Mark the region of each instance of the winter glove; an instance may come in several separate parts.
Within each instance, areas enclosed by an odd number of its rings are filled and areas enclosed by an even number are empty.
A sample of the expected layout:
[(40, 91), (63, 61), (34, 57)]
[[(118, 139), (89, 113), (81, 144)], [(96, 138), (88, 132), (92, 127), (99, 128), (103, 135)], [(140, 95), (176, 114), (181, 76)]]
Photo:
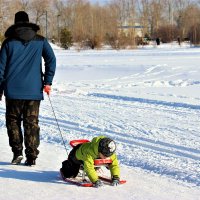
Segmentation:
[(102, 181), (101, 180), (97, 180), (94, 184), (94, 187), (98, 188), (103, 186), (104, 185)]
[(114, 176), (112, 179), (112, 181), (111, 185), (114, 186), (118, 186), (120, 183), (119, 178)]
[(120, 182), (118, 181), (120, 180), (114, 179), (111, 184), (113, 186), (118, 186)]
[(45, 85), (44, 88), (44, 92), (48, 93), (46, 94), (49, 95), (50, 95), (51, 90), (51, 86), (49, 85)]

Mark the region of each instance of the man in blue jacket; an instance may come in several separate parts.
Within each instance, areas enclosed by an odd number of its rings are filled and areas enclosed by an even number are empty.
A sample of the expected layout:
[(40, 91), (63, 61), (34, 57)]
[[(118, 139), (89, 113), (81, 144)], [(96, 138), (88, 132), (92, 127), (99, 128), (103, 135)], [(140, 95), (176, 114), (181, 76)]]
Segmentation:
[[(40, 129), (38, 123), (40, 101), (43, 100), (43, 88), (49, 95), (52, 82), (55, 73), (56, 63), (56, 59), (52, 49), (46, 38), (45, 38), (37, 34), (40, 26), (29, 22), (29, 18), (27, 13), (23, 11), (20, 11), (15, 14), (15, 23), (6, 30), (5, 35), (6, 38), (1, 46), (0, 55), (0, 98), (4, 92), (6, 104), (6, 125), (9, 139), (9, 143), (12, 149), (13, 155), (12, 164), (20, 164), (23, 157), (23, 139), (24, 141), (26, 158), (25, 165), (30, 166), (35, 165), (35, 161), (39, 153), (38, 147), (40, 142), (39, 135), (39, 131)], [(44, 59), (45, 67), (44, 74), (42, 70), (42, 58)], [(21, 126), (21, 121), (23, 121), (24, 139), (23, 137)]]

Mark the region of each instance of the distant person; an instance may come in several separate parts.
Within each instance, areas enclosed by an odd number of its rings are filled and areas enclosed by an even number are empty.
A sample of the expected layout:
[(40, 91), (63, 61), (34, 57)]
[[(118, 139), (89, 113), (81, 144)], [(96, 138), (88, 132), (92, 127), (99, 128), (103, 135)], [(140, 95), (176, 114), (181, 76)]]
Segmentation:
[(98, 158), (103, 159), (109, 158), (113, 161), (112, 162), (109, 166), (110, 174), (111, 172), (112, 184), (113, 186), (117, 186), (120, 182), (120, 171), (118, 162), (117, 157), (115, 153), (116, 149), (116, 145), (114, 141), (111, 139), (104, 136), (100, 136), (92, 139), (92, 141), (81, 144), (78, 145), (73, 148), (68, 157), (68, 160), (63, 161), (62, 163), (62, 167), (60, 170), (63, 176), (63, 178), (71, 178), (71, 177), (75, 178), (78, 174), (81, 165), (83, 165), (84, 169), (84, 170), (92, 183), (93, 183), (95, 187), (99, 187), (103, 186), (103, 182), (99, 179), (94, 167), (94, 160)]
[(53, 37), (51, 41), (54, 45), (55, 43), (55, 39)]
[[(52, 49), (46, 38), (37, 34), (37, 31), (41, 28), (37, 25), (29, 22), (29, 17), (27, 13), (23, 11), (20, 11), (15, 14), (14, 24), (7, 29), (5, 33), (6, 38), (1, 46), (0, 55), (0, 97), (1, 99), (4, 91), (6, 106), (6, 124), (9, 141), (13, 154), (12, 164), (20, 164), (23, 157), (23, 143), (24, 141), (26, 158), (25, 165), (29, 166), (37, 164), (35, 161), (39, 153), (38, 149), (40, 142), (39, 134), (40, 130), (38, 123), (40, 101), (43, 100), (43, 88), (48, 94), (50, 93), (52, 81), (55, 73), (56, 63), (56, 59)], [(42, 56), (45, 64), (45, 73), (42, 72)], [(23, 120), (23, 126), (24, 134), (22, 133), (21, 124)]]
[(156, 44), (159, 45), (160, 45), (160, 38), (156, 38)]
[(177, 39), (177, 41), (180, 47), (181, 44), (181, 40), (179, 36)]

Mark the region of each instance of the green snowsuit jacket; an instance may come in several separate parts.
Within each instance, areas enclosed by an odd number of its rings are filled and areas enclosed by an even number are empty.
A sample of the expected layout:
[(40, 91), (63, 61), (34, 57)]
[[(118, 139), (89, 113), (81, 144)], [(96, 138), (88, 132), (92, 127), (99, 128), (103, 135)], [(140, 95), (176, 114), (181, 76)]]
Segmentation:
[[(100, 157), (99, 156), (98, 148), (100, 140), (106, 136), (100, 136), (92, 139), (92, 141), (87, 143), (82, 144), (77, 150), (76, 153), (76, 157), (78, 160), (82, 160), (84, 163), (84, 170), (88, 176), (91, 181), (91, 182), (95, 183), (98, 179), (98, 176), (95, 170), (94, 165), (94, 160)], [(120, 177), (120, 171), (118, 162), (116, 154), (115, 153), (109, 158), (112, 160), (112, 164), (109, 165), (109, 168), (111, 173), (111, 177), (115, 176), (116, 177)]]

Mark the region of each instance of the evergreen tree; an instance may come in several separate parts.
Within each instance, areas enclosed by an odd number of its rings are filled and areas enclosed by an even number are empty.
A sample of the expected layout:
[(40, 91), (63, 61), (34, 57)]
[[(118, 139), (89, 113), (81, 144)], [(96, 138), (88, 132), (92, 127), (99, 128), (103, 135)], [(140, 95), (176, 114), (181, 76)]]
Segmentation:
[(72, 35), (70, 31), (66, 28), (62, 28), (64, 29), (61, 29), (60, 35), (60, 39), (61, 47), (65, 48), (63, 49), (68, 49), (72, 46), (73, 42), (72, 39)]

